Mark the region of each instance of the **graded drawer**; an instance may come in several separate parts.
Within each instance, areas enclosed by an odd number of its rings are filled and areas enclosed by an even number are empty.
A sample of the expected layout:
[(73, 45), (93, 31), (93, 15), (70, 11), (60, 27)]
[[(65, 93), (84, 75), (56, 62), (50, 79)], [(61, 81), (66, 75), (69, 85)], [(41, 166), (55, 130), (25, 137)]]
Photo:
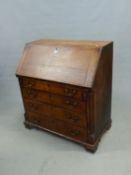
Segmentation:
[(29, 88), (37, 89), (40, 90), (50, 92), (56, 94), (62, 95), (70, 97), (79, 98), (77, 99), (85, 100), (87, 96), (88, 92), (88, 89), (80, 87), (76, 87), (76, 86), (59, 83), (51, 82), (37, 79), (29, 78), (24, 77), (26, 78), (21, 78), (22, 87), (23, 86)]
[(87, 137), (87, 135), (86, 130), (78, 127), (76, 127), (70, 124), (69, 123), (54, 119), (50, 118), (48, 118), (45, 116), (44, 115), (30, 112), (27, 112), (26, 115), (26, 120), (32, 123), (36, 124), (41, 127), (48, 129), (52, 131), (54, 131), (65, 136), (76, 139), (77, 140), (86, 141)]
[(51, 94), (46, 92), (33, 89), (27, 88), (23, 88), (22, 90), (24, 98), (30, 100), (34, 100), (47, 103), (50, 104), (61, 107), (71, 110), (79, 112), (85, 112), (86, 108), (86, 102), (84, 101), (80, 101), (74, 98), (62, 96), (60, 95)]
[(25, 113), (26, 120), (41, 127), (44, 127), (51, 130), (56, 131), (57, 126), (56, 125), (55, 119), (53, 118), (49, 118), (44, 114), (35, 113), (30, 111), (26, 111), (26, 115)]
[(68, 122), (74, 125), (86, 128), (87, 127), (86, 114), (82, 113), (84, 114), (74, 113), (72, 112), (59, 107), (56, 107), (45, 103), (41, 103), (33, 101), (25, 100), (25, 106), (27, 111), (30, 111), (38, 113), (42, 115), (43, 113), (47, 118), (51, 117), (49, 118), (54, 118), (64, 121)]
[(34, 89), (28, 88), (22, 88), (22, 92), (23, 96), (25, 99), (34, 100), (41, 101), (47, 103), (49, 103), (50, 105), (51, 101), (51, 94), (43, 91), (39, 91)]
[(67, 122), (58, 122), (58, 126), (60, 133), (66, 136), (77, 140), (86, 141), (87, 139), (87, 132), (84, 128), (80, 128), (66, 123)]

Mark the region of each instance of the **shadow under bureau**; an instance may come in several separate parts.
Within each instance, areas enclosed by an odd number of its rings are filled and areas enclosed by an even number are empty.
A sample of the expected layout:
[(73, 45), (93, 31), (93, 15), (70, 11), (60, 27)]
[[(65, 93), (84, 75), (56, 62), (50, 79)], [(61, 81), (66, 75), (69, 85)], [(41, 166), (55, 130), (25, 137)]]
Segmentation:
[(83, 144), (89, 151), (95, 151), (102, 135), (111, 125), (111, 100), (112, 78), (112, 67), (113, 47), (113, 43), (109, 41), (99, 41), (55, 40), (39, 40), (37, 41), (33, 41), (25, 45), (24, 51), (19, 63), (16, 74), (19, 80), (20, 87), (25, 110), (25, 125), (28, 129), (33, 127), (45, 130), (71, 140)]

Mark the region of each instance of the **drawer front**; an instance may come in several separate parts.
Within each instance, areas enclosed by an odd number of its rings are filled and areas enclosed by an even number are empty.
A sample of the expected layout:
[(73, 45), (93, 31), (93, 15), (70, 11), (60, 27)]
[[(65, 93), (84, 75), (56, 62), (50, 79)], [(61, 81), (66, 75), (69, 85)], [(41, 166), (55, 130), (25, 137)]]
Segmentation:
[(23, 95), (25, 99), (33, 100), (40, 101), (47, 103), (49, 103), (50, 105), (51, 101), (51, 94), (41, 91), (39, 91), (34, 89), (28, 88), (23, 88), (22, 91)]
[(32, 123), (39, 125), (39, 126), (47, 128), (51, 130), (56, 131), (57, 129), (57, 128), (56, 124), (55, 119), (51, 118), (49, 118), (45, 115), (40, 114), (27, 111), (26, 114), (26, 120)]
[(87, 135), (86, 130), (78, 127), (76, 127), (72, 125), (65, 122), (64, 122), (50, 118), (48, 118), (45, 116), (41, 114), (31, 113), (33, 112), (27, 112), (26, 115), (27, 120), (42, 127), (61, 134), (66, 136), (72, 138), (83, 141), (86, 141), (87, 137)]
[(35, 101), (34, 100), (47, 103), (57, 106), (62, 107), (66, 109), (75, 111), (80, 112), (80, 113), (85, 112), (86, 108), (86, 102), (84, 101), (80, 101), (77, 99), (63, 96), (59, 95), (51, 94), (43, 91), (39, 91), (34, 89), (27, 88), (23, 88), (22, 90), (24, 98), (27, 99), (31, 100)]
[(85, 129), (81, 128), (75, 126), (60, 122), (58, 122), (60, 132), (64, 135), (68, 137), (73, 138), (77, 140), (86, 141), (87, 139), (87, 134)]
[(30, 111), (35, 112), (40, 114), (44, 114), (44, 116), (49, 117), (49, 116), (53, 116), (52, 113), (53, 115), (52, 106), (51, 105), (44, 103), (43, 104), (41, 103), (28, 100), (24, 100), (24, 104), (25, 104), (26, 111)]
[(74, 113), (70, 111), (68, 111), (62, 108), (53, 106), (45, 103), (41, 103), (25, 100), (25, 106), (27, 111), (30, 111), (38, 113), (43, 114), (48, 117), (53, 118), (59, 119), (60, 120), (65, 121), (77, 126), (84, 127), (86, 128), (87, 127), (86, 114), (82, 114)]
[(58, 98), (59, 97), (53, 96), (52, 97), (52, 104), (54, 104), (55, 106), (55, 104), (69, 110), (81, 113), (85, 113), (86, 109), (86, 103), (81, 101), (77, 101), (79, 100), (73, 98), (63, 97), (62, 96)]
[(45, 91), (56, 94), (63, 95), (68, 97), (72, 97), (77, 98), (82, 100), (85, 99), (88, 92), (86, 88), (82, 88), (81, 86), (81, 88), (70, 85), (65, 84), (61, 84), (53, 82), (44, 81), (42, 80), (38, 80), (30, 78), (22, 78), (22, 84), (24, 87), (31, 88), (39, 90)]

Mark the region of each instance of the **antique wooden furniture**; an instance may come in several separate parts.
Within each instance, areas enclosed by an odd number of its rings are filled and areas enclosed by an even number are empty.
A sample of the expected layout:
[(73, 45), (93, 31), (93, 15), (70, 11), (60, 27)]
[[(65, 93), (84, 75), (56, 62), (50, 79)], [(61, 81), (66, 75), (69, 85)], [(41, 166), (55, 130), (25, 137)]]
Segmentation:
[(112, 71), (113, 43), (106, 41), (81, 41), (59, 40), (38, 40), (26, 44), (22, 57), (18, 66), (16, 74), (18, 77), (22, 94), (25, 110), (25, 126), (29, 128), (36, 127), (50, 132), (79, 143), (83, 144), (89, 151), (95, 151), (102, 134), (111, 126), (111, 103)]

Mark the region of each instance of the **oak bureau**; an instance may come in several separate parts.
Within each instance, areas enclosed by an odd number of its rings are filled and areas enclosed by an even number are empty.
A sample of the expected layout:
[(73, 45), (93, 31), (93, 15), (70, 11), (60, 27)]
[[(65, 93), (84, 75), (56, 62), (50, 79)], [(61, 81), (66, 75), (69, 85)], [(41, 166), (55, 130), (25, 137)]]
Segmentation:
[(28, 43), (25, 47), (16, 72), (19, 82), (25, 110), (25, 120), (24, 124), (28, 129), (33, 127), (45, 130), (84, 145), (87, 149), (93, 152), (96, 150), (99, 141), (102, 135), (111, 125), (111, 102), (112, 80), (112, 68), (113, 46), (113, 42), (109, 41), (90, 41), (82, 40), (84, 41), (70, 40), (39, 40)]

